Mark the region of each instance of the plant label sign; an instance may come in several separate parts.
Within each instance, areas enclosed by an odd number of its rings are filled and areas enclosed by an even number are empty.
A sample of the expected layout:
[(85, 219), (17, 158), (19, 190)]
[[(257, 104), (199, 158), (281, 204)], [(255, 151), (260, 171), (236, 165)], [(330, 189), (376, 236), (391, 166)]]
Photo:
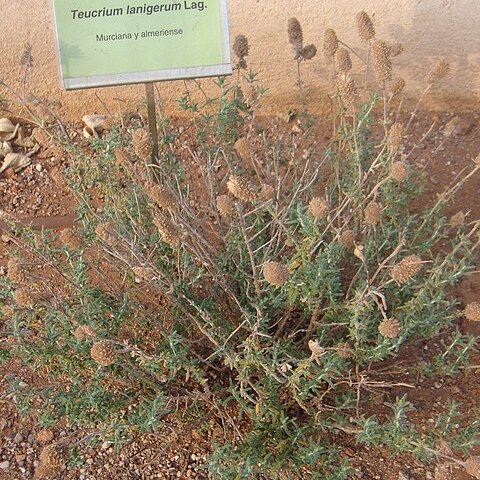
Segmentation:
[(104, 86), (189, 78), (227, 75), (232, 73), (230, 55), (227, 8), (225, 0), (51, 0), (56, 36), (58, 61), (62, 84), (65, 89), (77, 89)]

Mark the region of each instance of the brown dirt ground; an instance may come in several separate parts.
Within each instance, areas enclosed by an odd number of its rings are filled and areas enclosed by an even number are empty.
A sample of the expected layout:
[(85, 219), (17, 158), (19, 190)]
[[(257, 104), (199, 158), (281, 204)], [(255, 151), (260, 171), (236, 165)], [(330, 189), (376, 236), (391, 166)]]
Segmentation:
[[(83, 460), (63, 473), (57, 478), (84, 479), (138, 479), (209, 478), (201, 466), (207, 457), (213, 440), (221, 441), (224, 437), (224, 427), (213, 411), (202, 420), (167, 418), (154, 433), (136, 437), (117, 454), (108, 444), (82, 448)], [(431, 135), (420, 143), (413, 156), (412, 164), (417, 168), (425, 170), (425, 189), (419, 205), (436, 196), (480, 153), (480, 116), (476, 114), (432, 114), (422, 111), (413, 125), (410, 141), (414, 143), (435, 122)], [(458, 421), (458, 429), (468, 421), (468, 412), (479, 404), (480, 380), (477, 368), (452, 377), (445, 376), (426, 377), (418, 374), (408, 366), (429, 357), (440, 349), (441, 336), (406, 347), (396, 362), (398, 369), (393, 381), (411, 384), (413, 388), (390, 388), (371, 398), (375, 410), (385, 409), (385, 403), (406, 393), (416, 409), (409, 414), (420, 430), (429, 425), (433, 416), (446, 409), (448, 401), (454, 400), (462, 404), (463, 415)], [(74, 200), (56, 172), (69, 159), (46, 141), (38, 154), (33, 157), (31, 166), (16, 174), (10, 172), (0, 177), (0, 209), (20, 218), (53, 217), (72, 214)], [(0, 464), (9, 462), (8, 468), (0, 470), (0, 480), (32, 479), (42, 442), (38, 435), (40, 430), (32, 416), (20, 417), (5, 394), (7, 390), (7, 380), (10, 375), (19, 375), (26, 383), (41, 382), (41, 378), (14, 361), (10, 361), (0, 367)], [(450, 465), (421, 462), (408, 455), (391, 456), (384, 448), (368, 448), (356, 445), (349, 436), (345, 434), (340, 447), (354, 469), (352, 478), (392, 480), (450, 479), (459, 480), (470, 478), (462, 470)], [(461, 188), (447, 214), (454, 214), (462, 210), (470, 221), (480, 218), (480, 174)], [(452, 293), (464, 304), (479, 300), (480, 286), (480, 272), (475, 272), (468, 276)], [(458, 115), (460, 128), (437, 150), (445, 126)], [(0, 245), (0, 268), (7, 262), (9, 246), (4, 237)], [(463, 321), (460, 326), (462, 331), (480, 335), (480, 326)], [(71, 433), (67, 427), (60, 425), (50, 431), (56, 439)], [(292, 125), (275, 119), (288, 135)], [(480, 356), (475, 355), (472, 362), (477, 365)], [(443, 469), (443, 478), (439, 469)]]

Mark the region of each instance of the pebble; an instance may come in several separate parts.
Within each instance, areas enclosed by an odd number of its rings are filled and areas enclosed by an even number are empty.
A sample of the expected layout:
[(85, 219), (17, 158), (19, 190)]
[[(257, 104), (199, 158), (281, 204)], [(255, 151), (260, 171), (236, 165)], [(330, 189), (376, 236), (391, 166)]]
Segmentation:
[(10, 462), (8, 461), (4, 461), (0, 463), (0, 469), (5, 470), (9, 468), (10, 466)]

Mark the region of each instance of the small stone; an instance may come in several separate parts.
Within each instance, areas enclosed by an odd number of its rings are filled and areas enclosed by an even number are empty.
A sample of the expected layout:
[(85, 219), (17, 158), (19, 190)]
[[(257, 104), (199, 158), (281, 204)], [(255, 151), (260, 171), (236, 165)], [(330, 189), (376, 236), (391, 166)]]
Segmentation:
[(24, 437), (23, 436), (21, 433), (17, 433), (14, 438), (14, 443), (18, 444), (22, 442)]
[(442, 386), (443, 385), (439, 382), (435, 382), (434, 387), (436, 389), (440, 389)]
[(5, 470), (9, 468), (10, 466), (10, 462), (8, 461), (4, 461), (0, 463), (0, 469)]

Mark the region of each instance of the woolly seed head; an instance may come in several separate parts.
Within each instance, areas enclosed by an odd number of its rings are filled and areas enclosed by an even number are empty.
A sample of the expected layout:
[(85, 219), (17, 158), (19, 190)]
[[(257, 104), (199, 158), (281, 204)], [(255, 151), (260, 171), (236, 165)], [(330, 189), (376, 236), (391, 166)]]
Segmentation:
[(78, 341), (82, 341), (89, 338), (93, 337), (95, 334), (93, 328), (88, 325), (80, 325), (74, 330), (74, 335), (77, 340)]
[(158, 214), (154, 217), (153, 222), (156, 227), (163, 242), (164, 242), (172, 246), (177, 245), (182, 239), (182, 234), (180, 229), (175, 225), (172, 222), (169, 218), (162, 214)]
[(100, 366), (105, 367), (112, 365), (116, 359), (116, 350), (112, 342), (107, 340), (102, 340), (97, 342), (91, 347), (90, 351), (90, 355), (93, 360)]
[(340, 244), (341, 244), (343, 248), (348, 250), (352, 249), (355, 243), (355, 235), (353, 231), (351, 230), (346, 230), (341, 234), (340, 239)]
[(72, 250), (80, 250), (82, 246), (82, 238), (77, 229), (72, 228), (68, 228), (62, 230), (59, 235), (60, 242)]
[(435, 64), (427, 74), (425, 80), (428, 85), (433, 84), (444, 78), (448, 75), (450, 71), (450, 67), (449, 63), (442, 59), (436, 62)]
[(159, 207), (165, 210), (170, 211), (175, 210), (175, 199), (173, 195), (166, 187), (147, 181), (144, 186), (145, 191), (148, 197)]
[(467, 305), (464, 311), (464, 314), (467, 319), (467, 320), (475, 322), (480, 322), (480, 303), (476, 302), (474, 302)]
[(294, 17), (289, 19), (288, 24), (288, 35), (289, 41), (292, 45), (294, 49), (295, 54), (295, 58), (299, 58), (301, 52), (303, 48), (303, 33), (301, 25), (297, 18)]
[(390, 49), (386, 43), (382, 41), (375, 41), (372, 45), (372, 52), (373, 66), (378, 82), (383, 85), (392, 80), (392, 64), (390, 54)]
[(315, 45), (311, 44), (306, 46), (301, 50), (300, 55), (303, 60), (309, 60), (313, 59), (316, 55), (317, 53), (317, 49)]
[(233, 51), (240, 61), (244, 60), (247, 55), (248, 57), (249, 51), (249, 45), (248, 40), (246, 36), (242, 34), (238, 34), (235, 38), (232, 49), (233, 49)]
[(335, 63), (339, 71), (346, 74), (350, 72), (352, 68), (352, 63), (351, 59), (350, 54), (347, 49), (343, 48), (338, 48), (335, 54)]
[(388, 147), (392, 150), (396, 150), (402, 146), (403, 144), (404, 127), (401, 123), (395, 122), (390, 128), (387, 140)]
[(468, 474), (477, 479), (480, 479), (480, 456), (471, 456), (466, 460), (465, 465), (465, 469), (467, 473)]
[(324, 200), (319, 197), (313, 197), (310, 202), (308, 209), (309, 213), (314, 217), (318, 219), (325, 220), (327, 217), (329, 211), (328, 206)]
[(465, 224), (465, 214), (461, 211), (459, 211), (459, 212), (451, 216), (449, 222), (452, 227), (459, 227)]
[(391, 339), (397, 337), (401, 331), (401, 327), (400, 323), (396, 320), (392, 318), (383, 320), (379, 325), (378, 328), (379, 333), (385, 338)]
[(45, 478), (56, 476), (66, 463), (68, 459), (68, 452), (65, 447), (55, 443), (45, 446), (42, 450), (39, 457), (39, 461), (38, 472), (36, 472), (36, 477)]
[(352, 357), (353, 353), (352, 349), (349, 343), (345, 342), (342, 342), (337, 345), (335, 351), (336, 349), (336, 352), (341, 358), (348, 359)]
[(354, 105), (358, 97), (358, 91), (356, 83), (350, 75), (346, 75), (345, 78), (340, 78), (338, 82), (339, 93), (342, 102), (346, 108), (351, 109)]
[(392, 97), (400, 95), (403, 91), (406, 85), (405, 79), (401, 78), (397, 78), (392, 81), (392, 82), (389, 89), (390, 90), (390, 94)]
[(16, 289), (13, 295), (13, 299), (17, 306), (24, 308), (33, 307), (37, 300), (36, 296), (27, 288), (20, 288)]
[(280, 286), (284, 284), (288, 280), (289, 276), (289, 272), (287, 267), (279, 262), (267, 262), (264, 266), (263, 270), (263, 274), (266, 281), (270, 284), (276, 286)]
[(20, 263), (18, 259), (12, 258), (7, 262), (7, 277), (13, 284), (20, 285), (28, 285), (28, 278), (24, 266)]
[(400, 43), (396, 43), (390, 46), (390, 48), (389, 53), (391, 58), (395, 57), (399, 55), (403, 52), (404, 49), (402, 44)]
[(152, 153), (152, 143), (150, 135), (146, 130), (142, 129), (136, 129), (132, 134), (132, 142), (133, 150), (136, 156), (140, 159), (144, 161), (150, 161)]
[(326, 29), (324, 35), (324, 42), (323, 47), (325, 56), (328, 58), (332, 58), (335, 54), (338, 48), (338, 39), (335, 31), (331, 29)]
[(372, 21), (369, 15), (364, 11), (362, 11), (357, 14), (356, 18), (357, 28), (359, 36), (362, 40), (362, 41), (367, 42), (372, 39), (375, 35), (375, 29)]
[(404, 284), (408, 282), (412, 277), (418, 273), (421, 268), (422, 262), (418, 256), (414, 255), (409, 255), (402, 260), (391, 269), (390, 275), (393, 280), (399, 284)]
[(382, 205), (372, 200), (366, 207), (364, 211), (364, 220), (366, 225), (373, 226), (381, 222), (382, 215), (382, 211), (383, 209)]
[(246, 178), (239, 176), (231, 175), (227, 183), (227, 187), (229, 192), (235, 197), (241, 200), (248, 202), (254, 202), (257, 198), (257, 193), (255, 189), (251, 183)]
[(227, 195), (221, 195), (216, 197), (216, 203), (217, 209), (221, 216), (226, 219), (231, 218), (235, 215), (236, 210), (235, 203), (231, 197)]
[(392, 164), (390, 172), (390, 177), (400, 183), (404, 181), (405, 181), (408, 176), (408, 172), (407, 167), (405, 163), (400, 161), (397, 161)]

